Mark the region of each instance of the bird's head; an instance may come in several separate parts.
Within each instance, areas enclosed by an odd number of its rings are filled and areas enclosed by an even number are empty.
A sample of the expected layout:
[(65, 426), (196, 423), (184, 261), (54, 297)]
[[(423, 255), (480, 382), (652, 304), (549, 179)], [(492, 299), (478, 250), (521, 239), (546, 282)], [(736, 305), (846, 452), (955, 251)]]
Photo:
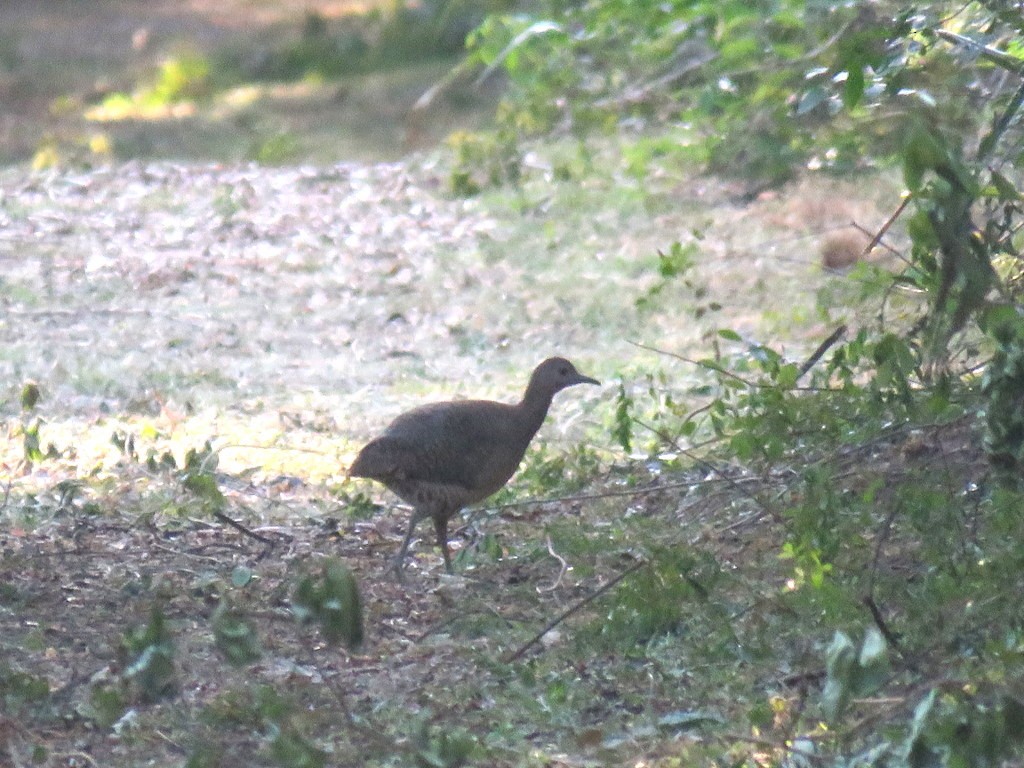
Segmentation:
[(551, 395), (565, 388), (579, 384), (587, 384), (600, 385), (599, 381), (579, 373), (572, 363), (564, 358), (558, 357), (553, 357), (544, 361), (534, 370), (530, 380), (529, 389), (543, 392)]

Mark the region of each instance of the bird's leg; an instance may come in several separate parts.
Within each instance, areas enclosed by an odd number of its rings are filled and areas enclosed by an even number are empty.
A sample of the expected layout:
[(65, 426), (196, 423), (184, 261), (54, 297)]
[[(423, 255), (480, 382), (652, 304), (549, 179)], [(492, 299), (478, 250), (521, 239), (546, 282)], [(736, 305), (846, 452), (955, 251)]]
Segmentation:
[(433, 517), (434, 525), (439, 547), (440, 547), (444, 560), (446, 571), (449, 575), (454, 573), (450, 557), (447, 540), (448, 515), (442, 513)]
[(403, 577), (402, 574), (404, 562), (415, 528), (418, 523), (426, 514), (415, 508), (411, 516), (407, 532), (400, 550), (393, 563), (392, 568), (398, 581), (401, 582)]

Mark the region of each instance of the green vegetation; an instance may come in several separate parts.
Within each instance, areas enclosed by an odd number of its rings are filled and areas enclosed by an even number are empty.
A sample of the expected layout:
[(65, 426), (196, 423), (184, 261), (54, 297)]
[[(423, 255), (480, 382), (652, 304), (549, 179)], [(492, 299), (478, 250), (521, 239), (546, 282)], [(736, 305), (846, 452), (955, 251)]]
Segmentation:
[[(775, 185), (793, 177), (803, 167), (847, 173), (905, 154), (908, 127), (922, 121), (944, 135), (973, 140), (1013, 98), (1014, 85), (1002, 73), (1020, 73), (1020, 16), (1011, 2), (953, 3), (808, 3), (791, 0), (758, 3), (681, 0), (677, 2), (633, 2), (597, 0), (585, 3), (561, 2), (528, 5), (525, 13), (491, 16), (468, 40), (472, 60), (487, 71), (504, 70), (511, 86), (499, 109), (494, 154), (506, 157), (519, 139), (556, 132), (583, 140), (597, 133), (633, 136), (633, 144), (625, 153), (634, 169), (641, 173), (655, 160), (701, 162), (713, 173), (749, 179), (759, 185)], [(468, 161), (452, 185), (465, 191)], [(1002, 130), (1012, 124), (1012, 107)], [(985, 154), (996, 147), (990, 138)]]
[[(484, 533), (473, 516), (460, 534), (459, 580), (421, 571), (410, 588), (385, 583), (378, 503), (359, 487), (303, 488), (305, 454), (280, 478), (225, 470), (227, 417), (177, 460), (167, 435), (154, 428), (116, 428), (117, 462), (28, 492), (7, 488), (2, 507), (0, 703), (18, 724), (9, 748), (17, 764), (57, 762), (44, 736), (59, 725), (114, 745), (129, 762), (166, 748), (167, 765), (421, 765), (878, 766), (906, 768), (1016, 765), (1024, 756), (1024, 493), (1024, 323), (1020, 312), (1022, 21), (1015, 3), (837, 4), (589, 1), (527, 5), (520, 15), (491, 15), (470, 36), (469, 66), (506, 73), (511, 84), (493, 133), (453, 135), (448, 186), (515, 232), (414, 266), (460, 276), (462, 283), (401, 282), (405, 262), (387, 262), (366, 294), (400, 283), (400, 298), (366, 310), (413, 335), (433, 311), (462, 352), (500, 345), (540, 346), (539, 317), (589, 343), (644, 330), (682, 346), (680, 326), (698, 328), (700, 355), (656, 351), (604, 362), (612, 384), (576, 448), (542, 443), (526, 457), (516, 483), (498, 494)], [(878, 238), (897, 241), (898, 266), (860, 262), (840, 285), (823, 282), (814, 311), (790, 305), (782, 288), (705, 270), (720, 230), (698, 210), (661, 242), (620, 249), (622, 231), (691, 203), (679, 191), (694, 165), (739, 180), (742, 202), (809, 170), (861, 175), (880, 165), (898, 169), (907, 192)], [(412, 58), (441, 47), (439, 26), (413, 29), (415, 12), (400, 5), (392, 16), (370, 16), (339, 32), (317, 16), (262, 66), (275, 79), (328, 78), (392, 65), (390, 35), (402, 34)], [(12, 473), (59, 467), (85, 446), (44, 447), (43, 387), (27, 381), (11, 405)], [(143, 108), (208, 99), (225, 86), (202, 60), (182, 59), (127, 96), (107, 97), (103, 108)], [(727, 301), (752, 303), (771, 295), (776, 327), (811, 326), (826, 340), (759, 339), (729, 320)], [(499, 338), (449, 310), (459, 289), (476, 280), (481, 315), (505, 323)], [(251, 144), (261, 163), (285, 163), (302, 152), (287, 131)], [(252, 218), (246, 196), (221, 187), (213, 207), (225, 224)], [(304, 436), (350, 429), (311, 426), (316, 412), (276, 412)], [(431, 373), (424, 357), (397, 351), (418, 378)], [(495, 268), (481, 280), (468, 261)]]

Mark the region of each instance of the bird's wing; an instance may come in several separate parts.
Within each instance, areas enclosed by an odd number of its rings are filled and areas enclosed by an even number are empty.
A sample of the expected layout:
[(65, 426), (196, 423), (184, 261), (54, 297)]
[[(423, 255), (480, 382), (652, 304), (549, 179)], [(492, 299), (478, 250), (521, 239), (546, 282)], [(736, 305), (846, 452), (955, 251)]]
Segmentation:
[(456, 484), (470, 489), (487, 488), (497, 483), (499, 488), (519, 463), (526, 443), (508, 427), (507, 405), (480, 401), (465, 401), (424, 406), (399, 416), (384, 433), (365, 447), (353, 465), (352, 474), (386, 480), (390, 478)]

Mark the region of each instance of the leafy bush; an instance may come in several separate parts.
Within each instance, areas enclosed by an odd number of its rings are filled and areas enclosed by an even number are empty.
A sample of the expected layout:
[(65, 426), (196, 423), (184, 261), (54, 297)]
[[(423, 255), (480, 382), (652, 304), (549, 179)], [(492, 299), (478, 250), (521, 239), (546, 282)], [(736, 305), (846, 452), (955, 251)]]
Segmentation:
[(498, 114), (502, 127), (524, 138), (557, 130), (580, 136), (595, 132), (660, 128), (669, 125), (691, 126), (694, 134), (674, 151), (705, 163), (710, 170), (772, 184), (789, 179), (800, 166), (844, 171), (900, 154), (905, 124), (916, 114), (937, 128), (969, 136), (984, 126), (995, 106), (1009, 104), (1012, 95), (997, 70), (1020, 71), (1013, 47), (1002, 53), (946, 29), (955, 16), (959, 28), (988, 39), (1013, 40), (1021, 31), (1021, 19), (1012, 2), (1001, 0), (951, 10), (947, 3), (929, 2), (905, 9), (890, 3), (806, 3), (790, 0), (762, 3), (677, 0), (673, 2), (594, 0), (585, 3), (553, 2), (519, 15), (491, 15), (468, 40), (472, 58), (488, 71), (502, 67), (511, 81), (511, 90)]

